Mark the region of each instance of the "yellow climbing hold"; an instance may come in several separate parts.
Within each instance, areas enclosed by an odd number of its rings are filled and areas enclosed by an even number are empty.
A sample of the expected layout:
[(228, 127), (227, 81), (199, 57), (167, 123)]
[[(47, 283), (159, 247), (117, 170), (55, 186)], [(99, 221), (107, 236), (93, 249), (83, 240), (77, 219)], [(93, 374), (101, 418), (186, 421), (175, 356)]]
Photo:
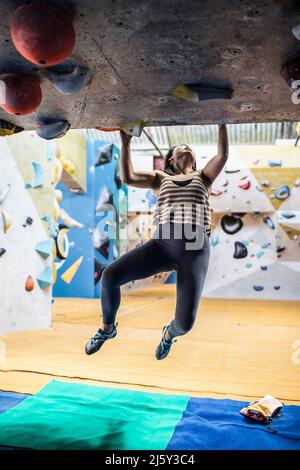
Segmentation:
[(5, 233), (8, 231), (12, 224), (12, 218), (9, 213), (3, 210), (2, 210), (0, 214), (0, 230), (1, 228), (4, 232)]
[(61, 276), (61, 279), (68, 284), (70, 284), (78, 270), (83, 260), (83, 256), (81, 256), (78, 260), (71, 265)]
[(181, 99), (186, 100), (197, 102), (199, 101), (199, 97), (198, 94), (190, 89), (185, 85), (181, 85), (177, 86), (171, 90), (171, 95)]

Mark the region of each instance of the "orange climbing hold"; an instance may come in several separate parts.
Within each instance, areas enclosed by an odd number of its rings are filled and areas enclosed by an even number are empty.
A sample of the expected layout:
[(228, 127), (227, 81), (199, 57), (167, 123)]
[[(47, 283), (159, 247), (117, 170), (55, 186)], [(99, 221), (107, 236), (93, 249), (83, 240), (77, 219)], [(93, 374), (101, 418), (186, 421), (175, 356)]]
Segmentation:
[(26, 280), (25, 285), (25, 290), (29, 292), (33, 290), (34, 288), (34, 280), (31, 275), (29, 275)]
[(75, 44), (75, 33), (72, 21), (72, 17), (63, 9), (55, 5), (40, 3), (33, 3), (18, 7), (14, 13), (10, 29), (12, 40), (18, 52), (32, 63), (42, 65), (49, 66), (61, 63), (71, 54)]
[(26, 74), (18, 73), (2, 73), (0, 76), (0, 106), (8, 113), (16, 115), (28, 115), (35, 111), (38, 107), (42, 99), (42, 93), (39, 80), (35, 77)]

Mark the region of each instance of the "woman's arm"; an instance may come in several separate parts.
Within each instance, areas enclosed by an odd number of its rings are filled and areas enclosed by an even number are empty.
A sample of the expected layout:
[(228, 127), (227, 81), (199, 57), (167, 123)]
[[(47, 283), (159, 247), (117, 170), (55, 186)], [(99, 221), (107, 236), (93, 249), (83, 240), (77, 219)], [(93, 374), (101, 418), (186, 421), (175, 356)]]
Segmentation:
[(202, 172), (205, 178), (212, 184), (224, 167), (228, 158), (228, 138), (226, 126), (225, 124), (220, 124), (218, 132), (218, 154), (209, 161), (203, 169)]
[(130, 143), (132, 136), (128, 135), (124, 132), (120, 131), (122, 142), (121, 154), (120, 163), (120, 174), (122, 182), (130, 186), (142, 188), (149, 188), (156, 189), (160, 186), (161, 178), (160, 174), (156, 171), (142, 172), (138, 172), (134, 171), (131, 158), (131, 154)]

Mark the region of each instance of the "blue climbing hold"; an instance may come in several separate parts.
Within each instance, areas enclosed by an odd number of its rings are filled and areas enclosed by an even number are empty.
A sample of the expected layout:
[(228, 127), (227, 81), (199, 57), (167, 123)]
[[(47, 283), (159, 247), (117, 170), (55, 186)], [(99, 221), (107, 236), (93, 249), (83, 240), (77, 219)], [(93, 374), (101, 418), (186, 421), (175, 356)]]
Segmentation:
[(261, 258), (264, 254), (264, 251), (261, 251), (257, 253), (256, 256), (257, 258)]
[(280, 286), (279, 285), (275, 285), (274, 288), (274, 290), (279, 290), (280, 288)]
[(290, 195), (290, 189), (288, 185), (282, 185), (275, 194), (276, 199), (283, 200), (287, 199)]
[(263, 265), (260, 267), (262, 271), (265, 271), (269, 268), (265, 265)]
[(295, 216), (295, 214), (290, 212), (284, 212), (281, 214), (284, 218), (289, 219), (294, 218)]
[(279, 161), (275, 161), (269, 160), (268, 163), (269, 167), (280, 167), (282, 166), (282, 162), (281, 160)]
[(267, 216), (263, 218), (263, 222), (267, 224), (269, 228), (273, 229), (273, 230), (275, 229), (275, 225), (271, 218), (272, 217)]
[(248, 269), (252, 267), (252, 264), (250, 263), (248, 263), (244, 266)]
[(219, 236), (217, 235), (213, 235), (211, 238), (211, 246), (213, 246), (213, 247), (217, 245), (218, 245), (219, 241)]
[(255, 291), (260, 291), (264, 290), (264, 287), (259, 285), (254, 285), (253, 288)]

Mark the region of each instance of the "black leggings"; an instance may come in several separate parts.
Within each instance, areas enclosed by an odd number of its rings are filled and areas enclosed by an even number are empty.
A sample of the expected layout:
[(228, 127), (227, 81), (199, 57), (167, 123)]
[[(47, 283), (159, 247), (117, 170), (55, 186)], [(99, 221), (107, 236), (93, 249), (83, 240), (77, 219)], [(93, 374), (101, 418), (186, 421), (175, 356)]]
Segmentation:
[(104, 324), (109, 325), (115, 323), (116, 314), (120, 304), (121, 296), (120, 287), (130, 281), (146, 278), (158, 273), (176, 270), (177, 274), (175, 318), (171, 322), (168, 332), (171, 337), (184, 335), (193, 327), (196, 317), (199, 303), (208, 267), (210, 248), (209, 237), (205, 234), (201, 249), (186, 249), (187, 238), (175, 239), (173, 229), (169, 239), (161, 238), (161, 232), (162, 226), (159, 226), (154, 235), (149, 241), (125, 254), (107, 266), (104, 270), (102, 276), (101, 303)]

